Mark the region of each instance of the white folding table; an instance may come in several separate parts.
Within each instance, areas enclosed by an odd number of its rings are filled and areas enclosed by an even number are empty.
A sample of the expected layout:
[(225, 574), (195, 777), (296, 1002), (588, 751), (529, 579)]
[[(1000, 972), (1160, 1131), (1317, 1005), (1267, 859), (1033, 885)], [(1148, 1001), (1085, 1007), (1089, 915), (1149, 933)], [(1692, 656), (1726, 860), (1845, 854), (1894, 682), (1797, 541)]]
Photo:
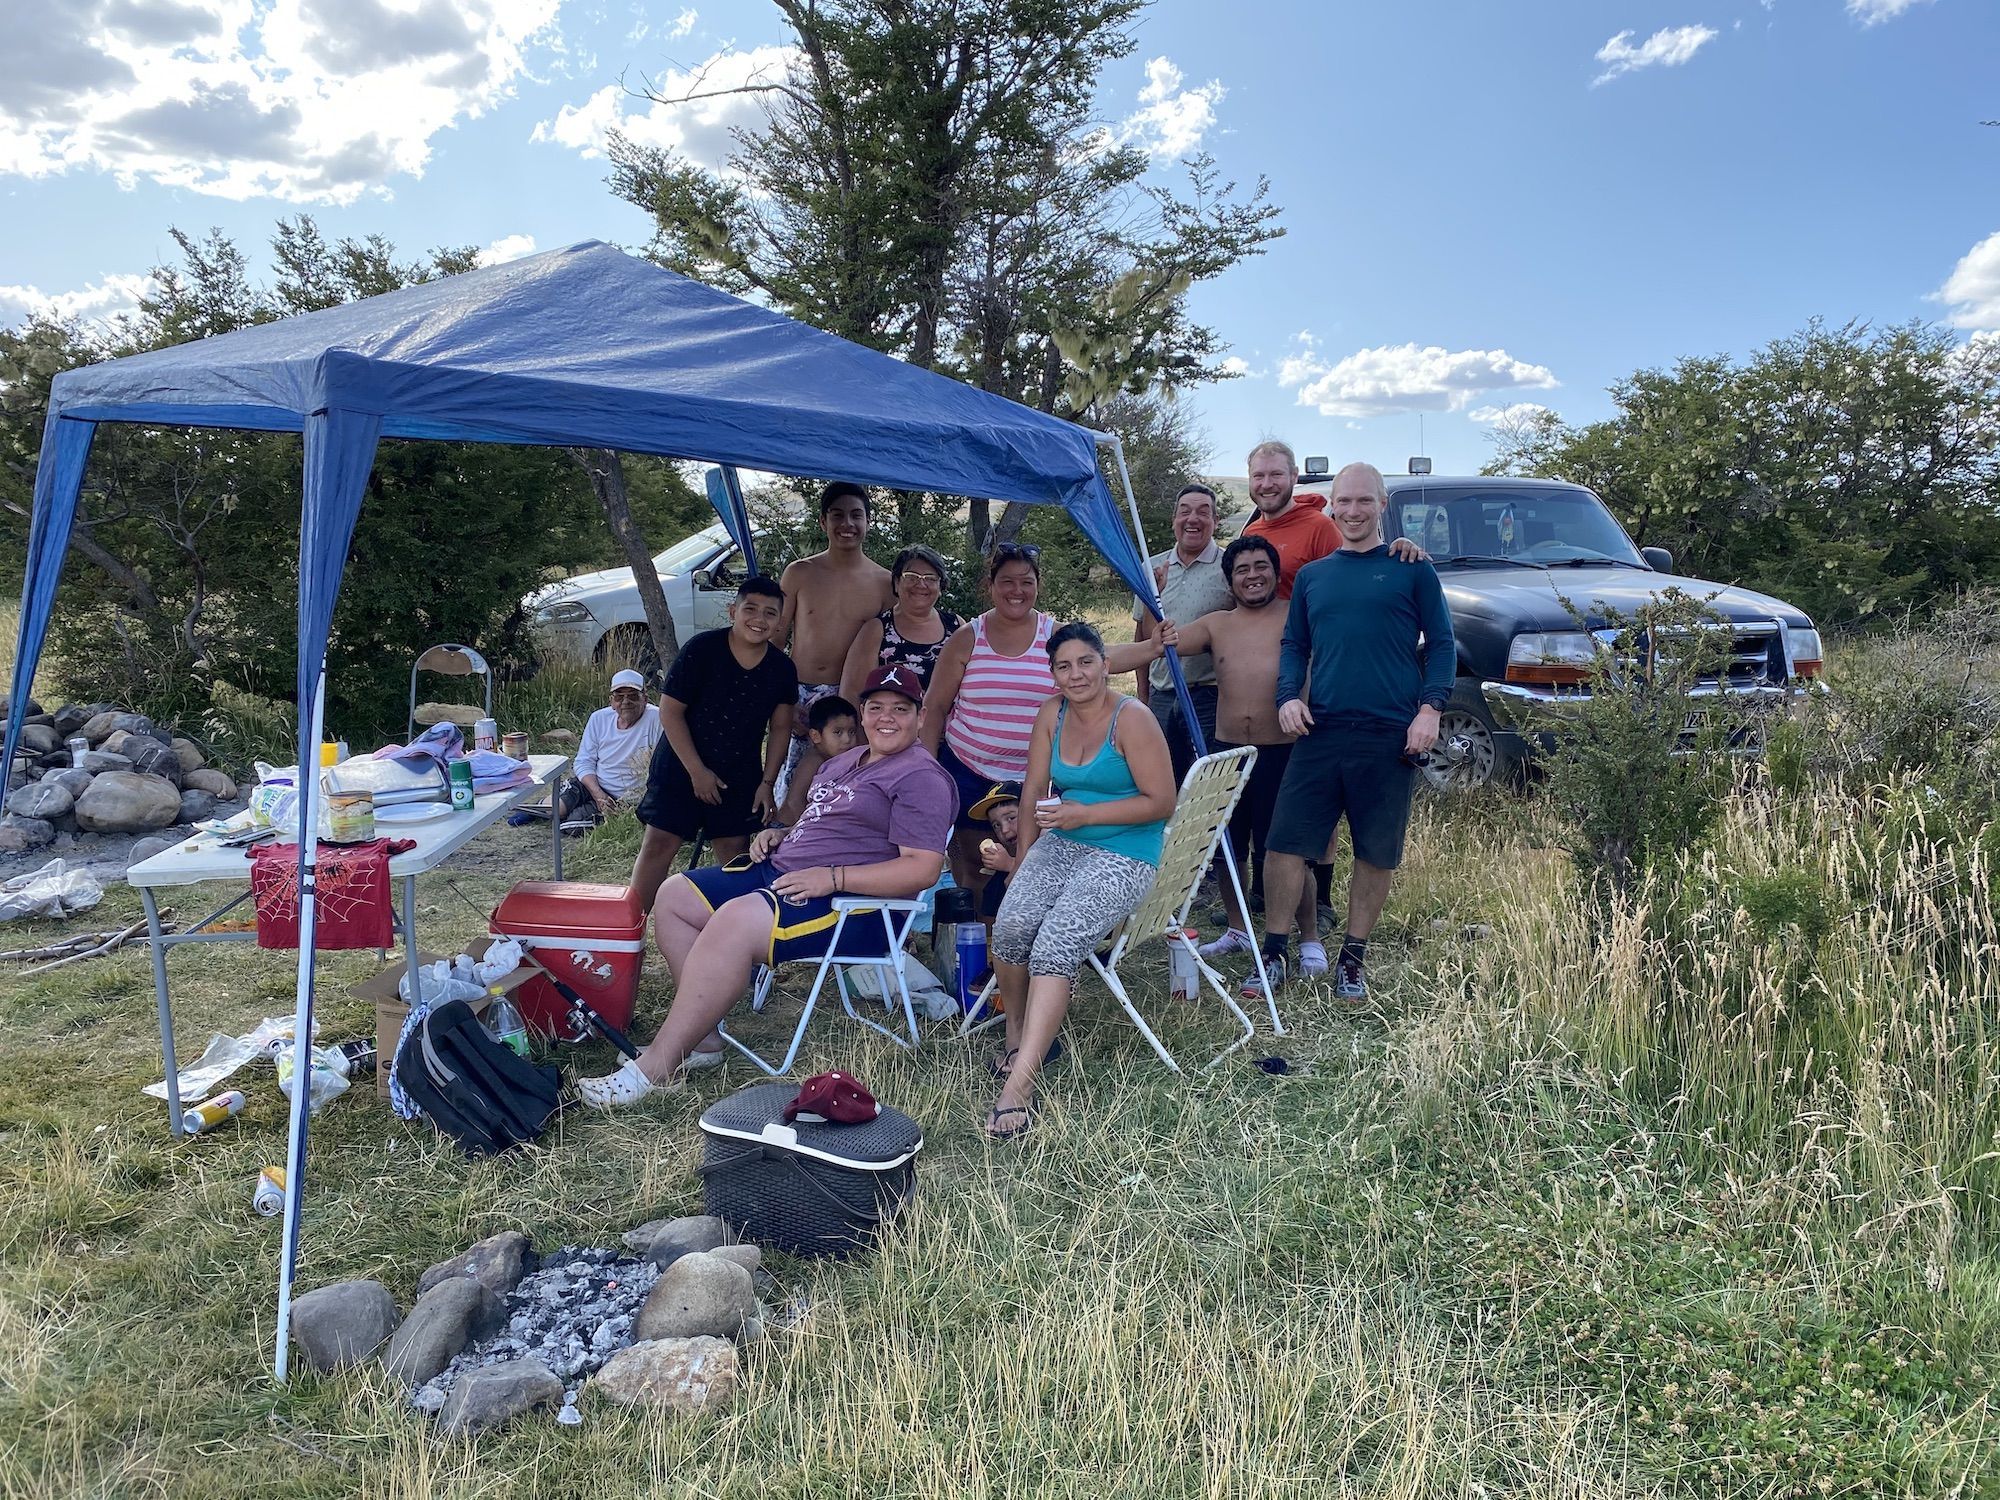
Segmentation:
[[(165, 1071), (170, 1128), (176, 1137), (184, 1132), (165, 952), (183, 943), (255, 942), (255, 931), (204, 931), (209, 925), (249, 899), (250, 858), (245, 849), (221, 847), (213, 835), (199, 834), (128, 869), (126, 879), (141, 895), (147, 921)], [(538, 755), (528, 757), (534, 780), (518, 788), (476, 797), (474, 807), (401, 828), (384, 828), (380, 836), (412, 840), (416, 847), (390, 857), (389, 877), (402, 882), (402, 933), (410, 974), (418, 968), (415, 916), (416, 877), (442, 865), (463, 845), (511, 812), (547, 793), (550, 797), (554, 879), (562, 876), (561, 829), (554, 805), (556, 791), (571, 762), (566, 756)], [(182, 932), (167, 934), (162, 929), (155, 892), (162, 888), (197, 885), (217, 881), (244, 882), (247, 888)]]

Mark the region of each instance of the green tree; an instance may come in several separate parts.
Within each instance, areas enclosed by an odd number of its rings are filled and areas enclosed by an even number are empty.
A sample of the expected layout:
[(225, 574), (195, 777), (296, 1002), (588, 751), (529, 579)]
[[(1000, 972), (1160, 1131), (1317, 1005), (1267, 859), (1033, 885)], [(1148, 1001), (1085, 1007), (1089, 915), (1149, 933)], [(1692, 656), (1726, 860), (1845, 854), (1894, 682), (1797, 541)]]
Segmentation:
[(1578, 428), (1545, 416), (1499, 432), (1489, 472), (1542, 474), (1585, 482), (1607, 501), (1642, 544), (1667, 547), (1687, 574), (1767, 589), (1811, 611), (1822, 624), (1863, 623), (1911, 605), (1926, 605), (1996, 573), (2000, 560), (2000, 341), (1958, 342), (1942, 330), (1919, 323), (1878, 330), (1814, 324), (1738, 363), (1720, 356), (1683, 359), (1671, 371), (1642, 370), (1612, 386), (1617, 416)]
[[(1113, 142), (1090, 114), (1103, 65), (1130, 53), (1140, 0), (776, 0), (800, 59), (787, 73), (744, 86), (767, 101), (768, 124), (743, 135), (725, 172), (708, 172), (674, 151), (613, 139), (613, 190), (654, 216), (653, 255), (663, 264), (739, 292), (753, 293), (801, 320), (1049, 412), (1089, 422), (1099, 401), (1117, 392), (1173, 391), (1223, 377), (1221, 338), (1187, 314), (1187, 292), (1250, 256), (1280, 232), (1263, 183), (1242, 194), (1205, 159), (1192, 161), (1187, 195), (1144, 183), (1145, 155)], [(988, 507), (975, 501), (967, 514), (974, 545), (986, 542)], [(1027, 507), (1012, 507), (999, 524), (1004, 535), (1025, 524)], [(906, 527), (914, 520), (915, 497), (902, 507)], [(671, 103), (705, 97), (698, 87)]]

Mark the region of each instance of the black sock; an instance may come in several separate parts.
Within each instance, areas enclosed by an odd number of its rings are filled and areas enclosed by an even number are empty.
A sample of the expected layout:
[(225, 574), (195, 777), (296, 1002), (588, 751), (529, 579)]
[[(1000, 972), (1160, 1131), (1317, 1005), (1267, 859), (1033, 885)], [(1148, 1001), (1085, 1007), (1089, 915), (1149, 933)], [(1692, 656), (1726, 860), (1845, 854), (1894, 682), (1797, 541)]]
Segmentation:
[(1283, 960), (1287, 957), (1290, 941), (1290, 933), (1276, 933), (1267, 931), (1262, 944), (1262, 956), (1266, 961)]
[(1358, 964), (1364, 961), (1367, 944), (1367, 940), (1349, 934), (1344, 935), (1339, 957), (1344, 961), (1351, 959)]

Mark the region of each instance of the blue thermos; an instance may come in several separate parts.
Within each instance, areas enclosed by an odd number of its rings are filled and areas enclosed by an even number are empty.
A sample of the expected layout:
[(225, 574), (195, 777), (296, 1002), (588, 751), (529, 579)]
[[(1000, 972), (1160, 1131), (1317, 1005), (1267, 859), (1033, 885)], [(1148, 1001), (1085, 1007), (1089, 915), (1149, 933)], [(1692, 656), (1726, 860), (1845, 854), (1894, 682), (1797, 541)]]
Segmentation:
[(973, 920), (960, 922), (956, 929), (955, 949), (957, 964), (956, 984), (958, 1001), (962, 1013), (969, 1013), (974, 1007), (986, 977), (988, 967), (986, 929), (983, 923)]

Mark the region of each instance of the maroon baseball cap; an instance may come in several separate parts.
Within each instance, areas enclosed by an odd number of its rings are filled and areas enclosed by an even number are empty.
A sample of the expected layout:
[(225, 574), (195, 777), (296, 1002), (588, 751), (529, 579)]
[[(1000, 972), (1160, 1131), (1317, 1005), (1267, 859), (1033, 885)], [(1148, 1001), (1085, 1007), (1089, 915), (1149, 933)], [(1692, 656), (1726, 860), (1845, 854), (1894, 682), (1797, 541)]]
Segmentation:
[(922, 680), (913, 669), (902, 663), (877, 667), (868, 677), (860, 691), (859, 697), (864, 700), (878, 691), (895, 692), (921, 705), (926, 694)]
[(864, 1086), (847, 1074), (835, 1071), (812, 1076), (804, 1082), (798, 1094), (784, 1108), (783, 1117), (786, 1122), (859, 1124), (875, 1119), (880, 1114), (880, 1105)]

